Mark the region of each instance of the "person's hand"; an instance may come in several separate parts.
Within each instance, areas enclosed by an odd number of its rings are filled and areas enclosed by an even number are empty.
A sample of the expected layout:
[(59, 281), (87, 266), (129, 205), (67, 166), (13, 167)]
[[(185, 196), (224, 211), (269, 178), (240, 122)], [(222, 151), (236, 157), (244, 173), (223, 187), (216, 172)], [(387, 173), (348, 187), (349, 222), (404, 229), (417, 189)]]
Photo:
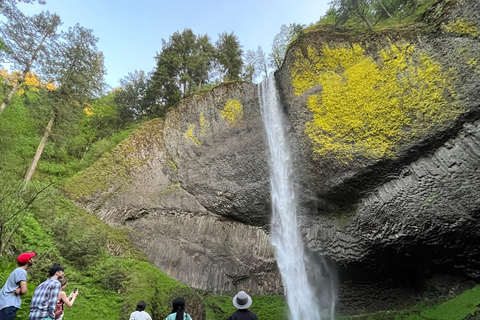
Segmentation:
[(16, 295), (20, 295), (21, 291), (21, 288), (19, 287), (12, 292)]

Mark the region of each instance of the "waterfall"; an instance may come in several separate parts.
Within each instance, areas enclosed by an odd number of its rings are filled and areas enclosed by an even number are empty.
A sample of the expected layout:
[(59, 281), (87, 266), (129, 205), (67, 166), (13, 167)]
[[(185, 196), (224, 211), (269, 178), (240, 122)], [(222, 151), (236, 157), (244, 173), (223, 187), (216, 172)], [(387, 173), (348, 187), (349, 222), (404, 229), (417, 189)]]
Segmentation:
[(267, 133), (270, 152), (272, 214), (271, 227), (271, 240), (274, 247), (277, 263), (280, 271), (290, 313), (290, 320), (329, 320), (334, 318), (334, 298), (333, 281), (329, 275), (326, 263), (322, 261), (316, 271), (320, 273), (319, 282), (314, 285), (321, 286), (320, 291), (309, 282), (315, 276), (307, 274), (305, 253), (302, 238), (297, 223), (296, 211), (297, 207), (291, 178), (292, 172), (290, 161), (291, 157), (284, 127), (283, 110), (276, 90), (275, 77), (271, 76), (259, 84), (259, 101), (263, 119)]

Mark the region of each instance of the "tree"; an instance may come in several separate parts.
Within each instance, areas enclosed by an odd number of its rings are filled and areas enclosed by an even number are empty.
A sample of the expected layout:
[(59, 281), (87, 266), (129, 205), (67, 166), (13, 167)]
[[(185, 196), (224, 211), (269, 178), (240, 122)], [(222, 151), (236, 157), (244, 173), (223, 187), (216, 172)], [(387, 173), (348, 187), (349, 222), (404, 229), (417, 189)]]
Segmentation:
[[(246, 53), (245, 58), (246, 68), (250, 68), (251, 78), (254, 80), (259, 77), (263, 76), (263, 78), (267, 78), (270, 64), (266, 54), (260, 45), (257, 50), (258, 51), (248, 50)], [(252, 73), (252, 67), (254, 71)]]
[(105, 85), (103, 78), (105, 72), (103, 62), (103, 54), (99, 52), (96, 46), (98, 39), (93, 35), (92, 30), (86, 29), (78, 25), (62, 33), (61, 39), (55, 48), (55, 62), (51, 67), (51, 73), (57, 86), (56, 90), (45, 92), (46, 98), (44, 102), (48, 103), (50, 116), (47, 126), (32, 163), (24, 179), (25, 186), (30, 180), (35, 170), (44, 148), (45, 144), (51, 133), (53, 125), (56, 120), (65, 123), (71, 123), (79, 119), (89, 100), (101, 94)]
[(252, 64), (248, 63), (250, 64), (244, 64), (243, 70), (241, 76), (243, 81), (252, 82), (253, 82), (254, 78), (255, 68)]
[(17, 3), (33, 3), (37, 2), (42, 5), (46, 3), (44, 0), (0, 0), (0, 14), (1, 14), (7, 17), (11, 17), (19, 14), (19, 11), (17, 7), (16, 8)]
[(136, 70), (132, 73), (130, 73), (120, 81), (121, 87), (114, 93), (114, 100), (118, 107), (119, 116), (123, 120), (125, 124), (134, 122), (136, 120), (141, 118), (149, 113), (150, 106), (145, 99), (149, 83), (149, 79), (145, 72)]
[(242, 69), (243, 63), (242, 56), (243, 52), (237, 36), (236, 37), (232, 31), (231, 35), (225, 32), (219, 35), (219, 39), (216, 43), (216, 61), (219, 66), (220, 72), (222, 76), (220, 76), (220, 81), (227, 80), (239, 80)]
[(372, 5), (373, 0), (334, 0), (329, 3), (337, 10), (337, 16), (340, 20), (336, 22), (345, 23), (350, 17), (357, 16), (363, 20), (367, 25), (368, 29), (373, 29), (373, 25), (370, 21), (369, 17), (371, 13)]
[(197, 37), (190, 29), (185, 29), (182, 33), (176, 32), (170, 37), (168, 42), (162, 39), (162, 49), (161, 53), (156, 55), (157, 65), (152, 75), (151, 84), (147, 91), (147, 100), (153, 105), (160, 105), (166, 108), (175, 104), (183, 97), (200, 87), (208, 81), (208, 76), (213, 59), (214, 52), (214, 48), (207, 35)]
[(32, 17), (28, 17), (17, 10), (16, 15), (11, 15), (7, 21), (0, 24), (0, 33), (7, 48), (2, 54), (2, 62), (13, 63), (13, 68), (17, 70), (22, 70), (21, 76), (12, 88), (0, 106), (0, 115), (12, 97), (24, 81), (26, 76), (31, 70), (33, 65), (37, 65), (37, 70), (40, 71), (45, 67), (51, 64), (51, 52), (48, 51), (58, 38), (57, 27), (61, 25), (61, 21), (58, 15), (47, 12), (43, 12)]
[(296, 24), (295, 23), (288, 25), (284, 24), (282, 25), (279, 33), (274, 37), (272, 45), (272, 51), (270, 55), (270, 66), (276, 69), (280, 68), (282, 64), (289, 44), (302, 33), (303, 29), (306, 26), (302, 24)]

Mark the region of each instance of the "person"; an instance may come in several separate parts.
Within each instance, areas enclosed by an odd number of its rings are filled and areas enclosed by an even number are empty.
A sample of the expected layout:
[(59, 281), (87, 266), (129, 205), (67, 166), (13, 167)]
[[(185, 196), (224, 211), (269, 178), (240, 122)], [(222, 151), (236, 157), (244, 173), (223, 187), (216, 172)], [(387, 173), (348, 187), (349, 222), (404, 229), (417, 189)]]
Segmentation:
[(68, 282), (66, 278), (64, 277), (59, 277), (58, 280), (59, 281), (61, 286), (55, 311), (55, 319), (60, 320), (63, 318), (63, 305), (65, 305), (70, 308), (71, 307), (72, 307), (78, 294), (78, 290), (76, 288), (67, 298), (67, 296), (64, 290)]
[(187, 313), (184, 312), (185, 308), (185, 301), (183, 298), (180, 297), (176, 298), (172, 301), (172, 313), (167, 316), (166, 320), (192, 320), (191, 316)]
[(233, 299), (233, 304), (238, 310), (231, 314), (228, 320), (259, 320), (256, 314), (247, 309), (252, 305), (252, 299), (245, 291), (241, 291), (236, 294)]
[(130, 320), (152, 320), (150, 316), (147, 312), (143, 311), (146, 309), (146, 305), (147, 305), (145, 301), (139, 301), (137, 304), (136, 311), (132, 312), (130, 316)]
[(28, 320), (33, 320), (54, 319), (55, 315), (56, 304), (59, 296), (61, 285), (58, 278), (64, 275), (64, 270), (67, 268), (56, 264), (49, 270), (50, 278), (43, 282), (35, 289), (30, 305), (30, 312)]
[(0, 292), (0, 320), (11, 320), (15, 319), (17, 310), (21, 307), (21, 296), (27, 292), (27, 285), (26, 281), (28, 268), (33, 265), (33, 258), (36, 254), (33, 252), (29, 253), (23, 253), (19, 255), (17, 259), (18, 267), (10, 274)]

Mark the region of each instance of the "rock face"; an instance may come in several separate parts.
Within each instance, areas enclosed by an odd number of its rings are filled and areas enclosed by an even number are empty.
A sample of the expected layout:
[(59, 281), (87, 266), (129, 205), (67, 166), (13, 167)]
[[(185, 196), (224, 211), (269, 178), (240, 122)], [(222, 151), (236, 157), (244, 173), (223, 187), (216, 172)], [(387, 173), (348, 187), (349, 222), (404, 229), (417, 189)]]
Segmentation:
[(270, 213), (268, 153), (265, 144), (265, 134), (258, 104), (257, 89), (255, 85), (244, 83), (232, 83), (220, 86), (207, 93), (184, 99), (176, 109), (168, 113), (165, 119), (157, 119), (147, 123), (120, 145), (110, 154), (103, 157), (93, 166), (74, 179), (65, 189), (66, 194), (78, 204), (112, 225), (126, 225), (134, 231), (132, 239), (150, 258), (152, 263), (175, 279), (192, 287), (213, 292), (234, 292), (240, 287), (255, 294), (280, 293), (283, 289), (266, 228)]
[[(288, 135), (294, 154), (295, 190), (299, 200), (299, 221), (313, 269), (318, 268), (315, 257), (326, 256), (338, 272), (339, 310), (345, 312), (371, 311), (398, 306), (428, 297), (446, 296), (467, 288), (480, 279), (480, 92), (480, 42), (478, 36), (480, 5), (476, 0), (438, 2), (426, 12), (424, 24), (402, 29), (358, 34), (326, 26), (310, 29), (291, 45), (281, 69), (275, 75), (288, 120)], [(240, 82), (221, 85), (208, 92), (185, 99), (164, 118), (147, 123), (108, 155), (70, 182), (64, 190), (69, 198), (112, 225), (125, 225), (133, 230), (132, 239), (150, 258), (152, 263), (179, 281), (195, 288), (224, 293), (244, 289), (254, 294), (283, 293), (281, 282), (268, 236), (270, 211), (268, 148), (255, 85)]]
[(302, 229), (306, 245), (312, 252), (329, 257), (338, 267), (340, 286), (339, 308), (344, 311), (376, 310), (404, 304), (429, 295), (446, 295), (469, 286), (467, 279), (479, 281), (479, 252), (477, 247), (480, 223), (480, 85), (478, 21), (471, 17), (471, 11), (480, 12), (477, 1), (458, 1), (455, 6), (431, 9), (432, 23), (437, 23), (438, 31), (434, 36), (414, 29), (397, 31), (386, 34), (354, 34), (326, 28), (307, 33), (292, 45), (281, 69), (276, 73), (290, 125), (290, 140), (296, 155), (297, 189), (302, 209)]

